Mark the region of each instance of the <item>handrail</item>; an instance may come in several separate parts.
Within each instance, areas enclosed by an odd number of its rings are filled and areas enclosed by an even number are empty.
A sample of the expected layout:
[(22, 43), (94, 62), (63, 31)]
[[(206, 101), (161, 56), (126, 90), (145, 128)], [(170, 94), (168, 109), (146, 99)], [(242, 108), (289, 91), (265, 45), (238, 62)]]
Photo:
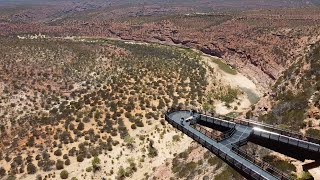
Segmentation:
[(222, 141), (232, 136), (236, 131), (236, 129), (235, 128), (231, 128), (231, 129), (225, 132), (224, 131), (220, 137), (220, 140), (218, 141)]
[(245, 122), (252, 126), (253, 125), (260, 125), (267, 128), (274, 130), (275, 130), (282, 135), (286, 135), (297, 138), (297, 139), (306, 140), (306, 139), (312, 142), (320, 144), (320, 139), (314, 136), (306, 135), (300, 132), (279, 127), (265, 123), (249, 119), (239, 118), (233, 118), (228, 116), (220, 115), (218, 116), (225, 118), (228, 120), (232, 122), (237, 122), (241, 123)]
[(257, 173), (251, 169), (247, 167), (241, 162), (230, 156), (219, 149), (210, 144), (203, 140), (198, 136), (190, 131), (182, 127), (183, 126), (170, 119), (168, 115), (166, 114), (165, 113), (165, 118), (170, 124), (186, 134), (193, 139), (218, 156), (219, 157), (224, 160), (232, 166), (240, 170), (249, 176), (253, 177), (254, 179), (261, 180), (265, 180), (269, 179), (265, 177), (260, 174)]
[(275, 176), (280, 178), (282, 180), (290, 180), (291, 178), (286, 174), (280, 171), (269, 164), (251, 155), (240, 149), (235, 146), (233, 146), (232, 149), (232, 151), (236, 153), (238, 155), (249, 161), (250, 161), (261, 168), (265, 170), (271, 174)]
[(272, 125), (261, 122), (251, 120), (247, 119), (238, 119), (234, 118), (229, 121), (234, 122), (242, 123), (246, 122), (249, 126), (257, 126), (255, 125), (261, 126), (267, 129), (272, 130), (279, 133), (279, 134), (288, 136), (293, 137), (297, 139), (312, 142), (318, 144), (320, 144), (320, 139), (313, 136), (305, 135), (299, 132), (286, 129), (277, 127)]
[[(319, 144), (320, 140), (310, 140), (310, 137), (306, 137), (308, 138), (306, 139), (301, 136), (295, 136), (289, 133), (290, 132), (284, 133), (283, 131), (279, 133), (281, 135), (288, 136), (287, 139), (288, 141), (287, 143), (292, 144), (288, 142), (291, 141), (289, 139), (288, 137), (294, 138), (298, 139), (297, 140), (297, 144), (296, 145), (300, 147), (302, 147), (298, 145), (301, 144), (300, 141), (306, 141), (308, 143), (306, 148), (312, 151), (320, 152), (320, 149)], [(246, 125), (247, 126), (256, 127), (257, 125), (257, 123), (253, 122), (254, 124), (248, 121), (244, 121), (237, 119), (231, 119), (230, 122), (233, 122)], [(270, 129), (274, 132), (278, 132), (281, 130), (276, 130), (270, 126), (263, 126), (264, 129)], [(318, 147), (310, 146), (310, 143), (314, 143), (318, 145), (316, 146)], [(218, 119), (216, 118), (212, 117), (214, 118), (212, 119)], [(269, 140), (270, 138), (270, 133), (269, 135)], [(279, 142), (279, 137), (278, 140)]]
[(248, 142), (248, 138), (244, 139), (243, 139), (239, 141), (232, 144), (234, 146), (239, 147), (246, 144)]
[(202, 127), (198, 125), (193, 125), (190, 127), (192, 127), (200, 132), (211, 139), (216, 140), (214, 141), (219, 141), (220, 137), (221, 136), (218, 136), (209, 131)]
[(220, 142), (230, 137), (235, 133), (236, 129), (234, 128), (231, 129), (226, 132), (224, 132), (220, 135), (216, 135), (204, 128), (198, 125), (192, 125), (190, 126), (197, 130), (211, 139), (216, 140), (214, 141)]
[[(215, 113), (211, 113), (213, 116), (213, 117), (218, 118), (225, 118), (223, 119), (229, 121), (234, 122), (238, 122), (238, 123), (242, 122), (249, 123), (249, 126), (251, 122), (252, 123), (259, 125), (265, 126), (278, 130), (294, 134), (303, 136), (303, 134), (299, 132), (287, 129), (277, 127), (273, 125), (268, 124), (261, 122), (249, 119), (239, 118), (234, 118), (229, 116), (223, 115), (214, 116), (213, 114)], [(208, 113), (200, 110), (199, 113), (202, 114), (206, 114)]]
[[(256, 165), (265, 170), (271, 174), (284, 180), (290, 180), (291, 178), (287, 175), (284, 173), (273, 167), (267, 163), (254, 157), (243, 151), (238, 148), (237, 146), (239, 146), (248, 141), (246, 140), (248, 139), (244, 139), (240, 141), (235, 143), (234, 144), (231, 149), (232, 149), (233, 152)], [(205, 129), (200, 126), (193, 125), (194, 128), (206, 136), (212, 139), (212, 136), (208, 136), (212, 133)], [(214, 136), (216, 137), (215, 140), (220, 141), (221, 141), (221, 136)], [(235, 129), (233, 128), (229, 130), (229, 131), (234, 133), (235, 131)]]
[[(224, 118), (224, 120), (237, 123), (246, 125), (251, 126), (258, 125), (274, 130), (280, 134), (296, 138), (302, 140), (306, 141), (306, 140), (313, 143), (320, 144), (320, 139), (314, 136), (306, 135), (305, 135), (300, 132), (278, 127), (273, 125), (268, 124), (261, 122), (249, 119), (243, 119), (245, 118), (239, 119), (241, 118), (235, 118), (223, 115), (215, 116), (215, 113), (199, 110), (198, 113), (206, 115), (210, 115), (206, 113), (210, 113), (211, 116), (215, 118)], [(169, 108), (170, 110), (172, 109), (175, 111), (180, 109), (178, 108)]]

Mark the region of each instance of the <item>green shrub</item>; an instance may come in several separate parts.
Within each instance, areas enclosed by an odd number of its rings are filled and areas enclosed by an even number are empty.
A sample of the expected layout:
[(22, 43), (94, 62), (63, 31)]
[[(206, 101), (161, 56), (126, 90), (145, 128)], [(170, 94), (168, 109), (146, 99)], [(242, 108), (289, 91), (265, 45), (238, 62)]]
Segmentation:
[(216, 165), (214, 166), (216, 166), (215, 169), (218, 169), (223, 166), (223, 163), (218, 157), (214, 156), (215, 157), (211, 157), (208, 159), (208, 163), (212, 166)]
[(37, 170), (36, 166), (34, 164), (30, 163), (27, 165), (27, 170), (28, 174), (35, 174)]
[(77, 162), (82, 162), (84, 159), (84, 155), (80, 154), (77, 156)]
[(180, 141), (180, 136), (178, 135), (174, 135), (172, 138), (173, 142), (177, 142)]
[(62, 154), (61, 150), (59, 149), (55, 151), (54, 154), (54, 155), (59, 156), (63, 155)]
[(296, 171), (296, 167), (291, 163), (287, 161), (279, 159), (277, 156), (271, 155), (267, 155), (263, 157), (263, 161), (267, 162), (268, 163), (278, 169), (282, 172), (289, 174)]
[(61, 170), (60, 177), (62, 179), (67, 179), (69, 175), (68, 171), (64, 170), (62, 172)]
[(86, 168), (86, 172), (91, 172), (93, 169), (91, 166)]
[(307, 171), (307, 172), (304, 171), (301, 178), (298, 179), (301, 180), (313, 180), (314, 179), (312, 175)]
[(84, 130), (84, 123), (80, 122), (78, 125), (77, 129), (81, 131)]
[(311, 128), (307, 130), (306, 133), (307, 135), (312, 136), (319, 138), (320, 138), (320, 130)]
[(98, 170), (100, 170), (100, 163), (101, 163), (99, 158), (96, 156), (95, 156), (92, 161), (92, 165), (94, 172)]
[(6, 174), (6, 170), (2, 167), (0, 167), (0, 178), (4, 177)]
[(148, 148), (148, 156), (152, 158), (157, 156), (158, 154), (158, 150), (152, 145), (154, 144), (153, 140), (150, 140)]
[(66, 159), (65, 161), (65, 165), (68, 165), (66, 166), (70, 165), (71, 161), (70, 163), (70, 159)]
[(136, 127), (137, 129), (136, 124), (132, 124), (131, 127), (131, 129), (136, 129)]
[(57, 160), (56, 165), (56, 169), (59, 170), (63, 169), (64, 167), (64, 162), (60, 160)]
[(235, 179), (243, 179), (243, 177), (237, 172), (232, 168), (231, 169), (228, 165), (226, 168), (224, 168), (222, 172), (218, 174), (214, 177), (214, 180), (220, 180)]

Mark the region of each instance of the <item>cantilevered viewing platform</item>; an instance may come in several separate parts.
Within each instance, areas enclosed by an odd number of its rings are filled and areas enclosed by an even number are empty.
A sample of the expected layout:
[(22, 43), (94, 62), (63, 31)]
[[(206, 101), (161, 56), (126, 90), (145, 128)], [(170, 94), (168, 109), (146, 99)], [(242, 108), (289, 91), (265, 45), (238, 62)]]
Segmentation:
[[(249, 141), (262, 146), (300, 160), (310, 159), (315, 160), (320, 159), (320, 149), (319, 140), (309, 137), (305, 137), (298, 133), (290, 131), (279, 129), (273, 126), (246, 119), (220, 118), (209, 115), (204, 113), (200, 113), (192, 110), (177, 110), (171, 109), (166, 112), (165, 119), (176, 128), (186, 134), (205, 147), (213, 153), (222, 159), (232, 167), (247, 178), (252, 179), (268, 179), (272, 180), (279, 179), (290, 179), (290, 177), (270, 165), (239, 149), (240, 146), (244, 145)], [(213, 133), (210, 129), (220, 130), (222, 133), (218, 135)]]

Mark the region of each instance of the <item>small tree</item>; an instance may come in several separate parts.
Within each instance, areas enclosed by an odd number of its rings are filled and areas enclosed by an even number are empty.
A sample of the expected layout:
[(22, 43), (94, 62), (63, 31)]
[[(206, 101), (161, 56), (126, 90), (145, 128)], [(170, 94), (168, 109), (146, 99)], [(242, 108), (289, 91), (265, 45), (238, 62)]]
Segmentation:
[(80, 122), (78, 125), (77, 129), (81, 131), (84, 130), (84, 123)]
[(34, 146), (35, 139), (34, 136), (32, 136), (28, 139), (27, 146), (31, 147)]
[(28, 174), (35, 174), (37, 170), (35, 165), (31, 163), (30, 162), (27, 166), (27, 170)]
[(126, 135), (128, 136), (124, 137), (124, 141), (126, 144), (127, 148), (131, 150), (131, 152), (134, 148), (134, 142), (135, 144), (134, 138), (130, 137), (132, 136)]
[(77, 161), (80, 162), (82, 162), (84, 160), (84, 156), (81, 154), (80, 153), (77, 157)]
[(4, 177), (6, 175), (6, 171), (2, 166), (0, 169), (0, 178)]
[(124, 169), (121, 165), (117, 174), (117, 179), (124, 179), (126, 176), (125, 177), (126, 173), (125, 169)]
[(36, 180), (42, 180), (42, 176), (40, 174), (36, 176)]
[(137, 129), (136, 124), (132, 124), (131, 127), (131, 129), (136, 129), (136, 127)]
[(68, 172), (66, 170), (62, 170), (64, 171), (61, 171), (60, 175), (61, 179), (67, 179), (68, 177)]
[(99, 160), (98, 156), (95, 156), (92, 161), (93, 172), (94, 171), (95, 172), (99, 170), (100, 170), (100, 158)]
[(68, 159), (65, 161), (65, 165), (68, 165), (66, 166), (70, 165), (70, 159)]
[(56, 169), (59, 170), (63, 169), (64, 167), (64, 162), (60, 160), (57, 160), (56, 165)]
[(91, 166), (86, 168), (86, 172), (91, 172), (92, 171), (92, 167)]
[(54, 154), (56, 156), (61, 156), (62, 155), (62, 151), (59, 149), (55, 151)]
[(153, 146), (154, 142), (153, 140), (150, 140), (148, 148), (148, 153), (149, 151), (148, 156), (152, 158), (157, 156), (158, 154), (158, 150)]
[(173, 142), (177, 142), (180, 141), (180, 136), (178, 135), (174, 135), (172, 138)]

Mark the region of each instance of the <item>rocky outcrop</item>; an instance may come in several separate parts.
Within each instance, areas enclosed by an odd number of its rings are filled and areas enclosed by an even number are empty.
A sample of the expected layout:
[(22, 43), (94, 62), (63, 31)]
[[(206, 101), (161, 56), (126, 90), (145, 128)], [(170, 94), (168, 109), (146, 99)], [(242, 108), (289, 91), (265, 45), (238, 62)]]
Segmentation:
[(222, 52), (216, 49), (212, 49), (207, 47), (201, 47), (200, 50), (201, 51), (206, 54), (214, 56), (221, 58), (223, 57)]

